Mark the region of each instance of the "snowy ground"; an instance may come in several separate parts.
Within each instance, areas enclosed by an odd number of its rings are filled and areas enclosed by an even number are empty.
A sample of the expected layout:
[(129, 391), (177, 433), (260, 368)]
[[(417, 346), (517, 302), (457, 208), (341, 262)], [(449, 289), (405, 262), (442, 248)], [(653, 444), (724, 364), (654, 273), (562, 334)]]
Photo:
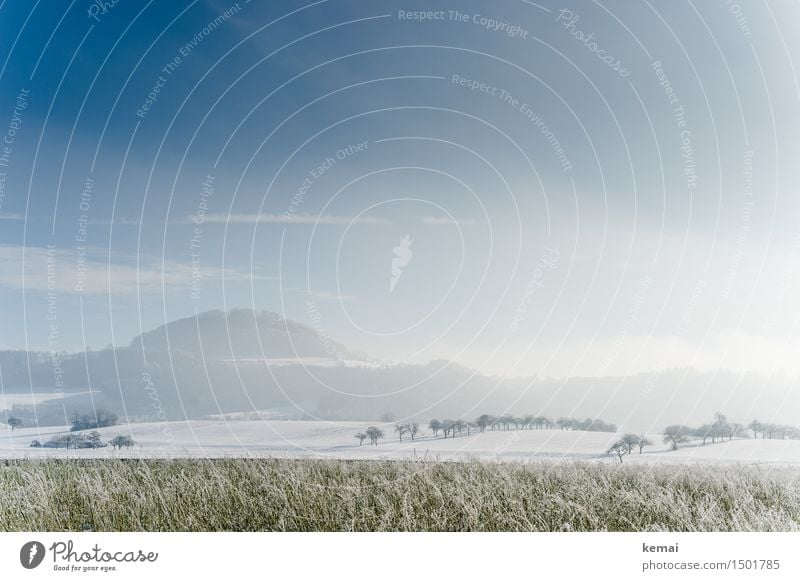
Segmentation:
[[(206, 420), (185, 422), (141, 423), (100, 429), (105, 442), (118, 434), (131, 435), (138, 444), (129, 450), (115, 451), (111, 447), (94, 450), (39, 449), (29, 447), (33, 438), (44, 442), (57, 434), (65, 432), (66, 428), (22, 428), (0, 432), (0, 458), (45, 457), (261, 457), (300, 458), (304, 457), (372, 459), (381, 458), (420, 458), (450, 460), (476, 458), (519, 461), (534, 460), (583, 459), (609, 462), (617, 460), (603, 453), (618, 436), (614, 434), (550, 430), (496, 431), (453, 438), (432, 437), (427, 430), (413, 441), (406, 436), (400, 443), (390, 424), (378, 424), (388, 436), (377, 446), (360, 445), (353, 435), (369, 424), (356, 422), (282, 421), (240, 421)], [(659, 434), (649, 435), (655, 445), (625, 458), (625, 463), (684, 463), (800, 465), (800, 441), (741, 439), (703, 446), (692, 444), (672, 452), (663, 443)]]

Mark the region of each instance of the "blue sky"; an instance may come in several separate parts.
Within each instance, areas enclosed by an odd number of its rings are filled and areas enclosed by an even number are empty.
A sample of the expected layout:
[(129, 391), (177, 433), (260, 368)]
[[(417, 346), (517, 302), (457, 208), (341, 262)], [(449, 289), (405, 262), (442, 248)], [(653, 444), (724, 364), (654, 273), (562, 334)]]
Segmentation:
[[(0, 134), (13, 131), (0, 196), (0, 348), (65, 349), (128, 343), (135, 334), (173, 319), (213, 308), (251, 307), (276, 311), (376, 357), (421, 361), (445, 357), (494, 374), (605, 375), (680, 366), (796, 372), (800, 214), (798, 169), (800, 89), (794, 55), (800, 54), (798, 5), (669, 2), (637, 4), (496, 2), (121, 2), (106, 7), (79, 0), (61, 6), (5, 1), (0, 8)], [(411, 253), (391, 288), (393, 251), (407, 235)]]

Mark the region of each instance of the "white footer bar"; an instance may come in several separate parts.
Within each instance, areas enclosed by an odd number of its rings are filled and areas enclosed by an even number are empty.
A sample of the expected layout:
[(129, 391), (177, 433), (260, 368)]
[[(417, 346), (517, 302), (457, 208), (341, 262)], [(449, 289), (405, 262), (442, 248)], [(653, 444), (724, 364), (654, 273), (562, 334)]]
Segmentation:
[(0, 538), (0, 568), (5, 579), (172, 579), (196, 576), (200, 579), (293, 579), (334, 581), (456, 579), (461, 580), (510, 579), (764, 579), (769, 580), (800, 579), (800, 533), (371, 533), (1, 533)]

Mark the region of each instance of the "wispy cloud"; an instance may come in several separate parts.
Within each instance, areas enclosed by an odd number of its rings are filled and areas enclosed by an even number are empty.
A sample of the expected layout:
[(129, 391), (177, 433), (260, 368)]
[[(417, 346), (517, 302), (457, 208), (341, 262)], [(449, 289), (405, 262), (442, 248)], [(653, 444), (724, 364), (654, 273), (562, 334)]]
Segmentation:
[(292, 287), (284, 289), (284, 292), (302, 294), (306, 295), (309, 300), (314, 301), (350, 301), (355, 300), (355, 296), (335, 293), (326, 291)]
[(119, 255), (109, 264), (107, 260), (107, 250), (96, 248), (88, 248), (85, 254), (78, 254), (75, 250), (41, 247), (0, 245), (0, 286), (28, 291), (50, 291), (68, 294), (120, 294), (160, 291), (164, 288), (170, 289), (189, 288), (199, 280), (251, 281), (262, 277), (233, 269), (199, 266), (168, 260), (163, 265), (159, 258), (141, 256), (137, 263), (136, 257)]
[[(336, 225), (363, 224), (388, 224), (387, 220), (381, 218), (365, 216), (345, 216), (310, 214), (305, 213), (285, 214), (264, 213), (258, 214), (233, 214), (213, 213), (205, 216), (203, 221), (207, 223), (265, 223), (298, 224), (306, 225), (311, 224)], [(191, 216), (185, 219), (189, 222), (194, 222), (195, 217)]]
[[(116, 226), (142, 226), (142, 220), (137, 218), (120, 217), (113, 220), (100, 220), (102, 219), (88, 221), (90, 225), (94, 225), (107, 226), (111, 225)], [(146, 223), (151, 224), (155, 223), (154, 219), (148, 218)]]
[[(52, 220), (52, 217), (41, 215), (29, 215), (27, 218), (21, 214), (15, 213), (0, 212), (0, 221), (39, 222)], [(113, 220), (103, 219), (90, 220), (87, 224), (106, 226), (110, 225), (121, 226), (140, 226), (143, 222), (137, 218), (117, 218)], [(153, 223), (154, 220), (148, 219), (148, 223)]]
[(425, 216), (419, 219), (422, 224), (433, 225), (447, 225), (466, 226), (475, 224), (475, 220), (471, 219), (458, 219), (454, 220), (446, 217)]

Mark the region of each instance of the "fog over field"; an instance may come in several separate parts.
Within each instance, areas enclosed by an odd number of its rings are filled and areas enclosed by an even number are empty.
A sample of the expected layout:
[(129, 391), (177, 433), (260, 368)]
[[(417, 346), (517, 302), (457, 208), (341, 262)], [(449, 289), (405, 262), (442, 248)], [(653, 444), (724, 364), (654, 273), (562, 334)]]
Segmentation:
[(426, 423), (434, 416), (473, 419), (484, 413), (601, 418), (631, 432), (658, 432), (671, 423), (702, 424), (720, 409), (737, 422), (793, 423), (800, 402), (800, 392), (793, 377), (725, 372), (703, 372), (688, 368), (618, 377), (581, 378), (511, 377), (486, 374), (445, 360), (419, 364), (375, 359), (319, 335), (313, 327), (281, 318), (273, 313), (237, 310), (226, 313), (215, 311), (176, 321), (134, 338), (127, 347), (61, 355), (58, 360), (63, 388), (53, 387), (53, 358), (48, 353), (0, 352), (7, 415), (20, 416), (27, 426), (69, 425), (73, 413), (85, 413), (96, 408), (111, 410), (121, 418), (139, 422), (206, 418), (210, 415), (259, 411), (259, 418), (349, 421), (377, 421), (387, 413), (397, 420)]

